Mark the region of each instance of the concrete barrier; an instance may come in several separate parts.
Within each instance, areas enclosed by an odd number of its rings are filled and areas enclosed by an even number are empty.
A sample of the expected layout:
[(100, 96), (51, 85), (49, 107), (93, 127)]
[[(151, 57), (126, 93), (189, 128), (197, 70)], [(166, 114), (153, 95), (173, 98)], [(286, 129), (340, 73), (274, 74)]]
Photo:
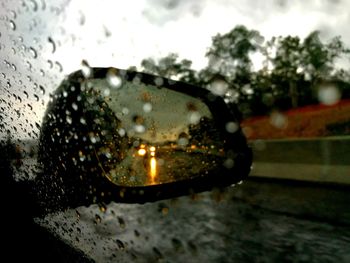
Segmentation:
[(350, 184), (350, 136), (342, 136), (340, 137), (311, 138), (303, 139), (267, 140), (258, 140), (250, 142), (253, 149), (254, 155), (253, 169), (250, 176), (257, 177), (263, 177), (309, 181), (325, 183), (344, 184)]

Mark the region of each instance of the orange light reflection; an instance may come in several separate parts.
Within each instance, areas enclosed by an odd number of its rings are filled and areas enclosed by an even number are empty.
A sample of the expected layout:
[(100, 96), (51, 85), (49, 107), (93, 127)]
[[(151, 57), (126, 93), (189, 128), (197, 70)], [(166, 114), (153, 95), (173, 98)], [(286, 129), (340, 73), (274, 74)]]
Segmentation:
[(155, 181), (155, 178), (157, 174), (157, 161), (155, 157), (151, 157), (150, 162), (150, 175), (152, 183), (156, 182)]

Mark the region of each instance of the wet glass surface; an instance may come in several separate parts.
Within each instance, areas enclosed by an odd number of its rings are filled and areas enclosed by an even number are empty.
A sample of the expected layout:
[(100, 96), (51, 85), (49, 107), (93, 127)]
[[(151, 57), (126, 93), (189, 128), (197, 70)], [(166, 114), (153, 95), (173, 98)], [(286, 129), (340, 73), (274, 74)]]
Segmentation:
[[(200, 194), (146, 204), (96, 204), (46, 215), (42, 218), (35, 218), (36, 225), (52, 233), (41, 243), (54, 239), (63, 242), (78, 253), (82, 260), (84, 255), (97, 262), (350, 262), (349, 170), (350, 98), (348, 11), (350, 7), (346, 1), (312, 1), (296, 3), (289, 1), (187, 1), (183, 0), (157, 1), (142, 1), (26, 0), (20, 1), (0, 0), (0, 154), (1, 198), (5, 201), (1, 225), (9, 234), (2, 237), (13, 246), (9, 253), (13, 257), (22, 254), (26, 257), (29, 248), (35, 250), (34, 259), (46, 250), (35, 244), (36, 232), (29, 231), (32, 208), (25, 190), (13, 186), (33, 181), (42, 170), (37, 158), (39, 140), (45, 113), (49, 104), (55, 101), (54, 92), (69, 74), (79, 69), (89, 78), (92, 67), (112, 67), (137, 70), (198, 85), (223, 98), (228, 105), (238, 105), (244, 133), (253, 149), (255, 158), (250, 179), (230, 189), (218, 189)], [(110, 180), (127, 185), (149, 185), (195, 176), (216, 167), (212, 164), (222, 163), (220, 140), (200, 145), (175, 128), (166, 139), (176, 144), (169, 153), (168, 145), (154, 139), (150, 142), (151, 121), (147, 116), (167, 110), (163, 125), (171, 125), (167, 117), (175, 113), (161, 104), (157, 107), (148, 94), (128, 94), (128, 98), (120, 98), (118, 92), (123, 83), (112, 70), (102, 88), (98, 88), (100, 99), (123, 114), (117, 117), (125, 123), (123, 130), (118, 128), (114, 134), (134, 137), (132, 143), (118, 152), (133, 158), (124, 158), (123, 167), (108, 163), (109, 150), (102, 147), (96, 152)], [(74, 168), (84, 168), (89, 157), (82, 145), (89, 147), (97, 142), (96, 134), (75, 134), (69, 128), (64, 137), (62, 128), (55, 130), (52, 145), (74, 145), (75, 155), (68, 157)], [(196, 112), (210, 120), (210, 113), (196, 101), (189, 100), (178, 109), (179, 122), (186, 123), (185, 134), (189, 130), (188, 121), (200, 124), (200, 119)], [(72, 114), (80, 109), (77, 97), (61, 114), (49, 117), (67, 127), (73, 123)], [(237, 123), (229, 121), (224, 129), (233, 135), (237, 130)], [(53, 251), (59, 255), (66, 255), (67, 250), (54, 243)], [(142, 181), (131, 180), (130, 170), (143, 175)], [(107, 117), (103, 122), (106, 128), (118, 123)], [(86, 125), (85, 115), (73, 121)], [(139, 100), (140, 104), (130, 104), (129, 96)], [(56, 161), (62, 165), (66, 156), (60, 156)], [(64, 262), (68, 259), (63, 256), (52, 259)], [(114, 103), (108, 99), (113, 96), (119, 98)], [(162, 86), (159, 78), (154, 84)], [(202, 128), (198, 135), (206, 135)], [(225, 165), (232, 166), (230, 158)]]

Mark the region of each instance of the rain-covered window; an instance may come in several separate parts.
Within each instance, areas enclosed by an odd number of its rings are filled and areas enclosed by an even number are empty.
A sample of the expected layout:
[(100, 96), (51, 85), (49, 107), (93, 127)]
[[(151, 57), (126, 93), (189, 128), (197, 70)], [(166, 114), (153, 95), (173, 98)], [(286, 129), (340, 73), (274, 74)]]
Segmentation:
[(28, 259), (58, 262), (278, 262), (348, 262), (350, 242), (349, 188), (350, 184), (350, 65), (349, 4), (345, 1), (315, 0), (297, 3), (289, 1), (223, 1), (147, 0), (137, 1), (57, 0), (0, 0), (0, 193), (4, 202), (2, 227), (6, 229), (6, 252), (14, 259)]

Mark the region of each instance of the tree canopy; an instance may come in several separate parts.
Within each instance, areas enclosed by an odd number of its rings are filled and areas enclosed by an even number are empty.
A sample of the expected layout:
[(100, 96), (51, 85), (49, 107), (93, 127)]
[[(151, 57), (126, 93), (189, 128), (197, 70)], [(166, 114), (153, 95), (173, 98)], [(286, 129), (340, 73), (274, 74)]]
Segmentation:
[[(346, 70), (338, 66), (338, 59), (349, 60), (350, 49), (346, 47), (340, 36), (336, 36), (325, 42), (321, 38), (321, 31), (313, 31), (303, 39), (298, 36), (277, 36), (267, 40), (256, 30), (249, 29), (242, 25), (238, 25), (226, 34), (217, 34), (212, 39), (212, 43), (205, 55), (208, 59), (208, 65), (200, 71), (196, 71), (191, 68), (192, 62), (187, 59), (179, 59), (178, 54), (172, 53), (157, 60), (150, 58), (142, 60), (141, 64), (143, 71), (154, 74), (202, 86), (206, 88), (213, 89), (228, 102), (234, 102), (238, 104), (244, 116), (263, 115), (275, 109), (285, 110), (311, 104), (319, 103), (318, 92), (325, 85), (333, 85), (343, 97), (350, 97), (350, 75)], [(253, 63), (254, 54), (263, 57), (263, 65), (259, 70), (254, 70)]]

